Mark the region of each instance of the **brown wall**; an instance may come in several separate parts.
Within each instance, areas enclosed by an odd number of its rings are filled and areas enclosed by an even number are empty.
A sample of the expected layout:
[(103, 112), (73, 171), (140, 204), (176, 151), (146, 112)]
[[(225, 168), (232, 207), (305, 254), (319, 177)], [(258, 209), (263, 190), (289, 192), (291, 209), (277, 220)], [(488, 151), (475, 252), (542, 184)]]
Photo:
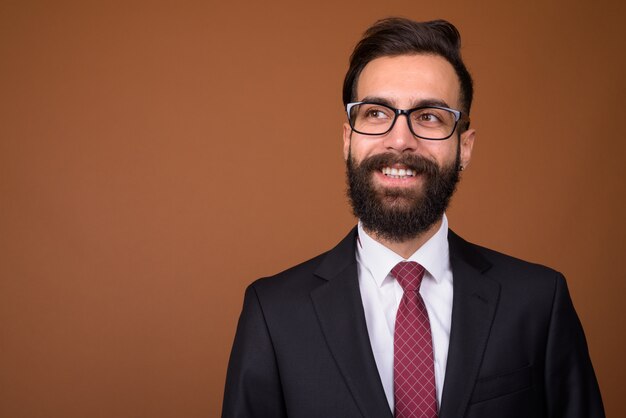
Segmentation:
[(473, 118), (478, 134), (472, 163), (449, 212), (451, 227), (472, 241), (557, 268), (566, 274), (589, 344), (609, 416), (624, 414), (624, 270), (619, 264), (625, 252), (624, 183), (625, 10), (619, 1), (478, 2), (458, 1), (434, 2), (357, 0), (318, 2), (169, 2), (51, 2), (3, 1), (0, 7), (0, 417), (213, 417), (219, 414), (226, 365), (245, 286), (255, 278), (271, 274), (325, 250), (338, 241), (354, 223), (344, 198), (340, 86), (350, 50), (366, 26), (382, 16), (401, 15), (421, 20), (443, 17), (457, 24), (464, 37), (464, 55), (477, 83)]

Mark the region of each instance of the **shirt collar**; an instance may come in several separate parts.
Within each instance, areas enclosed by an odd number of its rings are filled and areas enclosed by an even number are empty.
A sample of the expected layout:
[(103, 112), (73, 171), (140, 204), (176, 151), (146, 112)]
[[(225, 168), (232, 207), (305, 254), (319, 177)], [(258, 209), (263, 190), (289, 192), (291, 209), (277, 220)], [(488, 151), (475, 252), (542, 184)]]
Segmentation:
[(422, 265), (429, 274), (435, 281), (439, 282), (450, 268), (448, 240), (448, 222), (445, 213), (442, 218), (442, 224), (436, 233), (414, 253), (407, 260), (374, 239), (365, 232), (360, 220), (358, 224), (358, 242), (356, 254), (357, 261), (370, 272), (378, 286), (382, 286), (384, 281), (396, 264), (402, 261), (414, 261)]

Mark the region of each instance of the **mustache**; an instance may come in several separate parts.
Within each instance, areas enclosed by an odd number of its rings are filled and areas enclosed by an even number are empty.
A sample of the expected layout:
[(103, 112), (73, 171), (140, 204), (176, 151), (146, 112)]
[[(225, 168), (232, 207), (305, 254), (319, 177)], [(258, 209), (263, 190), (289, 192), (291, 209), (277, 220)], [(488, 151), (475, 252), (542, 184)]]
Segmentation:
[(358, 165), (359, 170), (370, 171), (379, 171), (385, 167), (389, 167), (395, 164), (400, 164), (412, 170), (418, 174), (433, 175), (437, 174), (439, 168), (437, 163), (425, 157), (418, 155), (410, 154), (381, 153), (363, 159)]

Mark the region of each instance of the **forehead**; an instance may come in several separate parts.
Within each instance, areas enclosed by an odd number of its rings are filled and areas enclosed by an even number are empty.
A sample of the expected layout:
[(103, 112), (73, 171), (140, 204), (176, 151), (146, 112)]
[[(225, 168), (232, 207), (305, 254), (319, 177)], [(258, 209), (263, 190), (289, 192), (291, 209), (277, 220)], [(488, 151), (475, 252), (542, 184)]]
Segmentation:
[(458, 108), (460, 95), (460, 82), (451, 64), (441, 56), (429, 54), (413, 54), (378, 58), (371, 61), (365, 66), (359, 77), (356, 92), (356, 99), (360, 101), (367, 98), (384, 98), (392, 102), (398, 107), (409, 107), (420, 101), (427, 100), (439, 100), (451, 107)]

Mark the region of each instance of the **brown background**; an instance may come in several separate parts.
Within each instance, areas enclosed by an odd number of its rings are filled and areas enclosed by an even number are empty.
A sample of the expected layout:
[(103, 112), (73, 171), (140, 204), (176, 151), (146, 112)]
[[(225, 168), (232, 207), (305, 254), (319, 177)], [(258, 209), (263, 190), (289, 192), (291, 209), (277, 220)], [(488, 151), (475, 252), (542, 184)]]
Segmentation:
[(345, 200), (341, 146), (342, 107), (340, 89), (350, 50), (368, 24), (383, 16), (400, 15), (420, 20), (444, 17), (455, 23), (463, 34), (465, 59), (476, 80), (476, 100), (472, 116), (478, 135), (473, 160), (449, 212), (451, 226), (469, 240), (560, 269), (568, 278), (571, 293), (585, 328), (609, 417), (624, 414), (624, 271), (620, 264), (625, 255), (624, 186), (625, 9), (620, 1), (474, 2), (367, 1), (289, 2), (38, 2), (2, 0), (0, 8), (0, 417), (214, 417), (219, 415), (226, 365), (245, 286), (257, 277), (272, 274), (331, 247), (355, 224)]

